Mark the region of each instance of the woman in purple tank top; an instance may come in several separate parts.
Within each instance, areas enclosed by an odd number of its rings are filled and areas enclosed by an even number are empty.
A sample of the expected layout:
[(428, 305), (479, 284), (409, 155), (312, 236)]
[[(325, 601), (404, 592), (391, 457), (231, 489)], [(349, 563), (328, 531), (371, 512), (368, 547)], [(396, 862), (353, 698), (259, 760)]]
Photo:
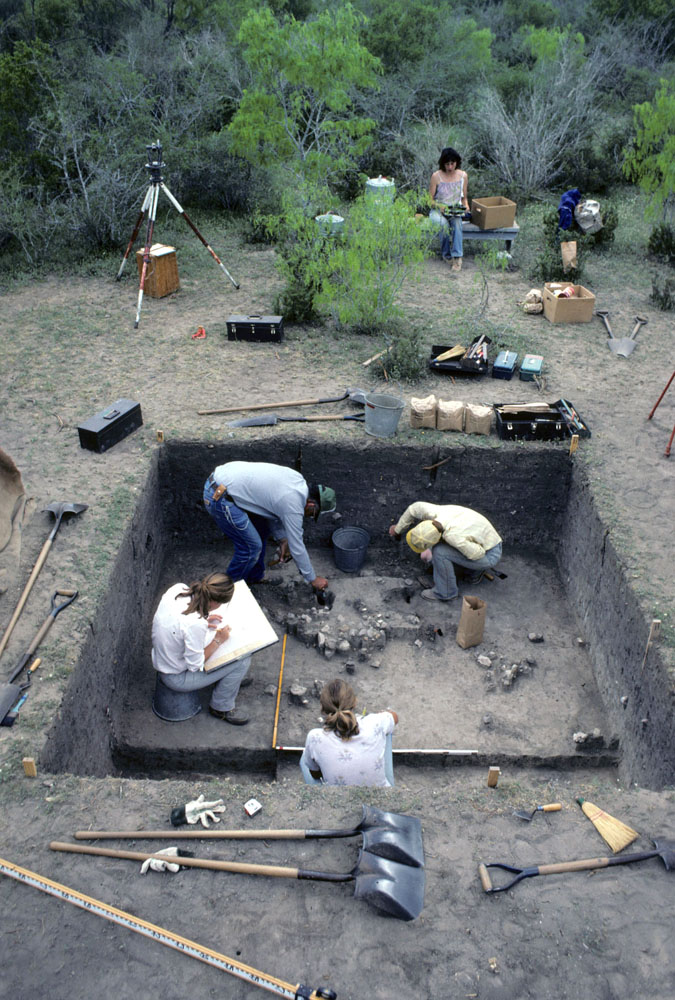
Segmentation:
[(449, 206), (461, 206), (465, 211), (469, 211), (468, 196), (468, 180), (467, 173), (461, 170), (461, 156), (451, 147), (447, 147), (442, 150), (439, 160), (439, 169), (433, 173), (430, 182), (429, 193), (433, 206), (428, 218), (439, 224), (441, 235), (441, 251), (443, 259), (452, 262), (452, 270), (457, 271), (461, 270), (463, 253), (462, 230), (462, 216), (452, 216), (447, 210)]

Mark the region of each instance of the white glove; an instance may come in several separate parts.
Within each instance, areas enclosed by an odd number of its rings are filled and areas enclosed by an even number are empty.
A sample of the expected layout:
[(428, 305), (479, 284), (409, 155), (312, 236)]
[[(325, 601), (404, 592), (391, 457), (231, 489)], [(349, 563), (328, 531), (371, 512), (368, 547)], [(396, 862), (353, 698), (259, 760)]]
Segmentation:
[(225, 812), (225, 806), (223, 798), (209, 802), (205, 801), (203, 793), (198, 798), (198, 799), (188, 803), (184, 806), (185, 812), (185, 817), (188, 824), (195, 824), (200, 820), (204, 827), (209, 828), (209, 820), (216, 822), (220, 822), (220, 818), (214, 814)]
[[(180, 869), (180, 864), (162, 860), (155, 858), (148, 858), (142, 864), (140, 871), (141, 874), (146, 874), (149, 869), (159, 872), (164, 872), (177, 873)], [(178, 857), (178, 847), (168, 847), (155, 853), (171, 857)]]

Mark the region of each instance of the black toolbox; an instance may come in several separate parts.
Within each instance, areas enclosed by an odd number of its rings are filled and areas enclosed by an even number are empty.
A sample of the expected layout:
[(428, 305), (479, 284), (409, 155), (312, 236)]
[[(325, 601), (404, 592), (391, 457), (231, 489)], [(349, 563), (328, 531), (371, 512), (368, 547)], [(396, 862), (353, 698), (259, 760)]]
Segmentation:
[(265, 342), (280, 343), (284, 340), (283, 317), (279, 315), (232, 315), (226, 318), (228, 341)]
[[(481, 376), (486, 374), (488, 370), (488, 361), (482, 354), (472, 358), (462, 357), (450, 359), (445, 361), (436, 361), (437, 357), (451, 349), (449, 345), (432, 345), (429, 367), (432, 371), (455, 376)], [(490, 345), (490, 338), (484, 337), (482, 343)], [(468, 350), (481, 338), (474, 338)]]
[(77, 427), (81, 448), (101, 453), (108, 449), (133, 432), (143, 424), (140, 404), (128, 399), (119, 399), (111, 406), (93, 416)]
[(496, 417), (496, 432), (502, 440), (559, 440), (569, 438), (576, 434), (581, 438), (591, 437), (591, 432), (586, 423), (569, 401), (561, 399), (553, 403), (519, 404), (493, 404)]

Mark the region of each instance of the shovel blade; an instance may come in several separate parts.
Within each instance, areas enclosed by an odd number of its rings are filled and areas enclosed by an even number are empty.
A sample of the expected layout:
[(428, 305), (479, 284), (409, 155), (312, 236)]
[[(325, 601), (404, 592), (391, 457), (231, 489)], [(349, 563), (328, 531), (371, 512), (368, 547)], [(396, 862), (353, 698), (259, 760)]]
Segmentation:
[(665, 838), (661, 838), (653, 841), (655, 849), (660, 855), (667, 870), (675, 870), (675, 841)]
[(364, 849), (359, 853), (359, 859), (355, 872), (355, 898), (364, 899), (372, 905), (395, 918), (407, 921), (414, 920), (422, 911), (424, 904), (425, 872), (422, 868), (402, 864), (379, 857)]
[(364, 806), (362, 820), (357, 829), (363, 833), (363, 848), (370, 853), (397, 863), (420, 868), (424, 867), (424, 854), (421, 821), (416, 817), (383, 811), (371, 806)]
[(1, 722), (20, 698), (23, 692), (23, 687), (19, 685), (9, 683), (0, 688), (0, 720)]
[(227, 422), (226, 426), (231, 427), (242, 427), (261, 426), (276, 425), (278, 418), (276, 415), (262, 415), (249, 418), (244, 418)]

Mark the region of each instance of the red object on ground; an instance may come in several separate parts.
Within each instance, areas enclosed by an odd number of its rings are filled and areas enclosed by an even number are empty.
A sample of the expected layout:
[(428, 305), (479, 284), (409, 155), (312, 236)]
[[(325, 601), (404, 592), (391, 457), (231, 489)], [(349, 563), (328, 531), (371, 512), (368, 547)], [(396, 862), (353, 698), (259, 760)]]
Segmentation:
[(193, 334), (191, 339), (202, 339), (206, 338), (206, 332), (203, 326), (199, 326), (196, 332)]

